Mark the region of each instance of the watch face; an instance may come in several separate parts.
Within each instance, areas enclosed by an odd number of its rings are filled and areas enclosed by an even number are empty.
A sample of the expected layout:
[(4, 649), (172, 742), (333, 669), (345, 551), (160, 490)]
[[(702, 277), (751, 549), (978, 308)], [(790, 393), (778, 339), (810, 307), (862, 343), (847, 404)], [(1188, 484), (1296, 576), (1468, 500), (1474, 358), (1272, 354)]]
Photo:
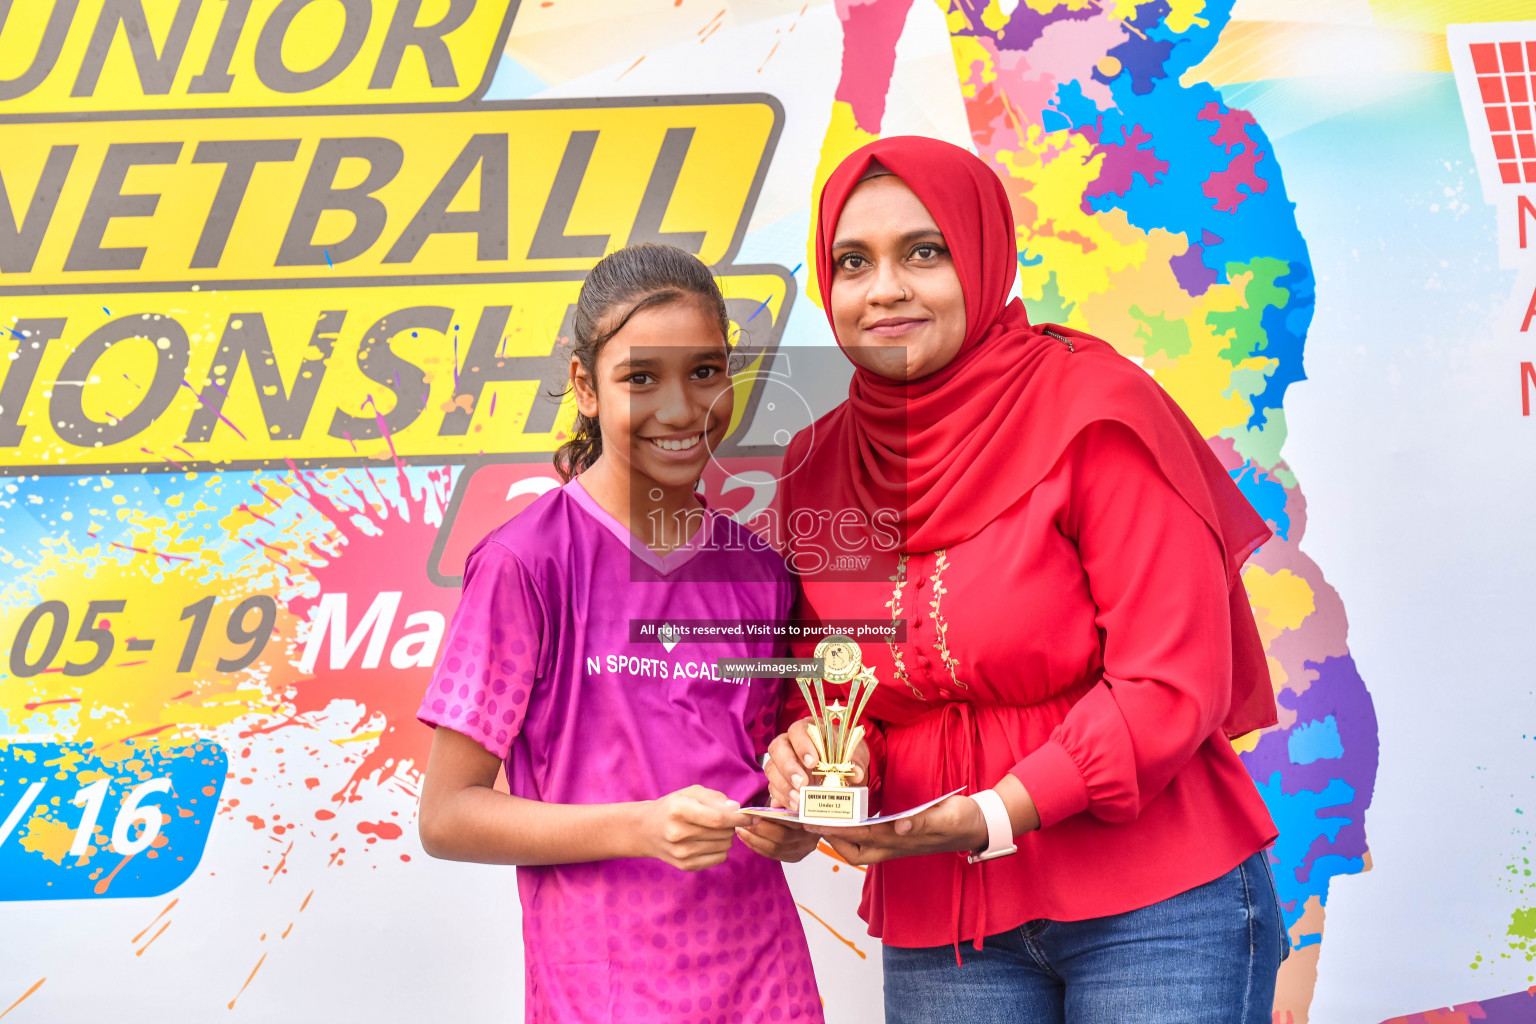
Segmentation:
[(862, 657), (859, 645), (846, 636), (835, 635), (826, 638), (816, 646), (815, 655), (823, 660), (825, 668), (824, 679), (833, 682), (844, 682), (858, 674), (862, 666)]

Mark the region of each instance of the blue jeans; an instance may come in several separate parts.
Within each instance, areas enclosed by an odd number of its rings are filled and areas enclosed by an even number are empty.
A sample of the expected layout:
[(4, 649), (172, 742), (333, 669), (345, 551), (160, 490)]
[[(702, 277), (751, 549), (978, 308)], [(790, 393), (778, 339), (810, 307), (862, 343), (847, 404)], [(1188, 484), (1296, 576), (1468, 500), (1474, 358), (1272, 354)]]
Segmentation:
[(982, 952), (965, 942), (960, 947), (964, 966), (957, 966), (953, 945), (918, 949), (883, 946), (886, 1024), (1270, 1024), (1277, 971), (1289, 949), (1266, 851), (1260, 851), (1220, 878), (1144, 908), (1117, 915), (1075, 922), (1037, 920), (985, 939)]

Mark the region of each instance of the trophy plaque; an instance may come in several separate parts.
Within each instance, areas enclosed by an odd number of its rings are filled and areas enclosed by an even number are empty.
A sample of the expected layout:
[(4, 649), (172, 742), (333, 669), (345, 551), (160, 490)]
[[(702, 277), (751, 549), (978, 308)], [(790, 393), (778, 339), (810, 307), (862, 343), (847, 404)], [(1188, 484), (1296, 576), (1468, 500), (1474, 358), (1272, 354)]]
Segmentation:
[[(866, 730), (858, 722), (877, 684), (873, 669), (863, 665), (860, 645), (845, 635), (830, 635), (820, 642), (813, 653), (824, 662), (823, 678), (796, 678), (812, 719), (807, 729), (819, 761), (811, 771), (822, 778), (820, 784), (801, 788), (799, 821), (858, 823), (868, 818), (868, 787), (849, 784), (856, 770), (852, 757)], [(829, 705), (824, 684), (847, 685), (846, 704), (836, 694)]]

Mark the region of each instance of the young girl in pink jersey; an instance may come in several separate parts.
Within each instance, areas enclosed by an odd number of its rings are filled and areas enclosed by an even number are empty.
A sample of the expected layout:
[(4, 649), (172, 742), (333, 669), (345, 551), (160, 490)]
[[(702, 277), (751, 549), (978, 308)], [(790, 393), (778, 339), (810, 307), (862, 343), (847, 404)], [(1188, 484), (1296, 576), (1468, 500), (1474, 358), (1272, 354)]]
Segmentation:
[[(782, 656), (783, 645), (770, 639), (704, 644), (631, 639), (630, 621), (787, 619), (795, 588), (780, 558), (733, 521), (703, 506), (694, 489), (732, 414), (725, 303), (707, 267), (681, 249), (649, 244), (618, 250), (593, 267), (576, 302), (571, 377), (580, 417), (554, 462), (565, 481), (484, 539), (468, 557), (462, 597), (418, 717), (436, 729), (421, 798), (420, 835), (426, 852), (440, 858), (517, 865), (526, 963), (526, 1020), (533, 1022), (647, 1021), (694, 1024), (779, 1020), (818, 1023), (823, 1020), (805, 938), (778, 860), (798, 860), (814, 849), (814, 835), (738, 812), (767, 788), (758, 764), (775, 732), (779, 682), (722, 678), (713, 670), (717, 659)], [(732, 840), (743, 829), (765, 857)], [(504, 764), (511, 793), (492, 788)]]

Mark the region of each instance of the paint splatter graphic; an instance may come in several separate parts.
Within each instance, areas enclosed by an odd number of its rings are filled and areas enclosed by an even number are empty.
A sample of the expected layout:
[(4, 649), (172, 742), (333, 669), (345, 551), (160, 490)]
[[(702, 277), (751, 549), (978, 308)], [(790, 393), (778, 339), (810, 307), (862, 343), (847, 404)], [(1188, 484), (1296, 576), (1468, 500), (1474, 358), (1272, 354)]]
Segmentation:
[[(1495, 945), (1494, 949), (1475, 954), (1469, 966), (1477, 971), (1499, 960), (1523, 962), (1528, 968), (1527, 982), (1536, 982), (1536, 942), (1536, 878), (1533, 874), (1531, 832), (1524, 828), (1511, 829), (1512, 838), (1517, 845), (1500, 875), (1499, 886), (1511, 895), (1515, 908), (1510, 915), (1507, 928), (1502, 935), (1490, 936)], [(1523, 817), (1523, 810), (1517, 810), (1517, 814)]]
[[(199, 743), (219, 751), (220, 813), (281, 840), (326, 843), (332, 864), (345, 864), (346, 850), (323, 836), (368, 826), (353, 855), (403, 836), (403, 827), (378, 815), (410, 820), (414, 806), (414, 767), (423, 764), (429, 735), (413, 718), (457, 593), (426, 582), (423, 572), (453, 475), (449, 469), (408, 470), (397, 465), (383, 470), (269, 472), (57, 479), (30, 483), (26, 501), (9, 485), (1, 560), (11, 573), (0, 609), (0, 635), (18, 638), (7, 669), (16, 684), (0, 687), (0, 732), (28, 744), (44, 739), (107, 768), (169, 759)], [(81, 814), (67, 804), (21, 818), (6, 854), (93, 872), (89, 858), (64, 858)], [(31, 783), (18, 777), (0, 785), (1, 816)], [(369, 805), (371, 824), (349, 807), (386, 790), (396, 797)], [(279, 797), (256, 807), (247, 795), (257, 780)], [(102, 644), (69, 639), (95, 626)], [(47, 748), (14, 744), (17, 756)], [(281, 857), (268, 867), (275, 876), (285, 870)]]

